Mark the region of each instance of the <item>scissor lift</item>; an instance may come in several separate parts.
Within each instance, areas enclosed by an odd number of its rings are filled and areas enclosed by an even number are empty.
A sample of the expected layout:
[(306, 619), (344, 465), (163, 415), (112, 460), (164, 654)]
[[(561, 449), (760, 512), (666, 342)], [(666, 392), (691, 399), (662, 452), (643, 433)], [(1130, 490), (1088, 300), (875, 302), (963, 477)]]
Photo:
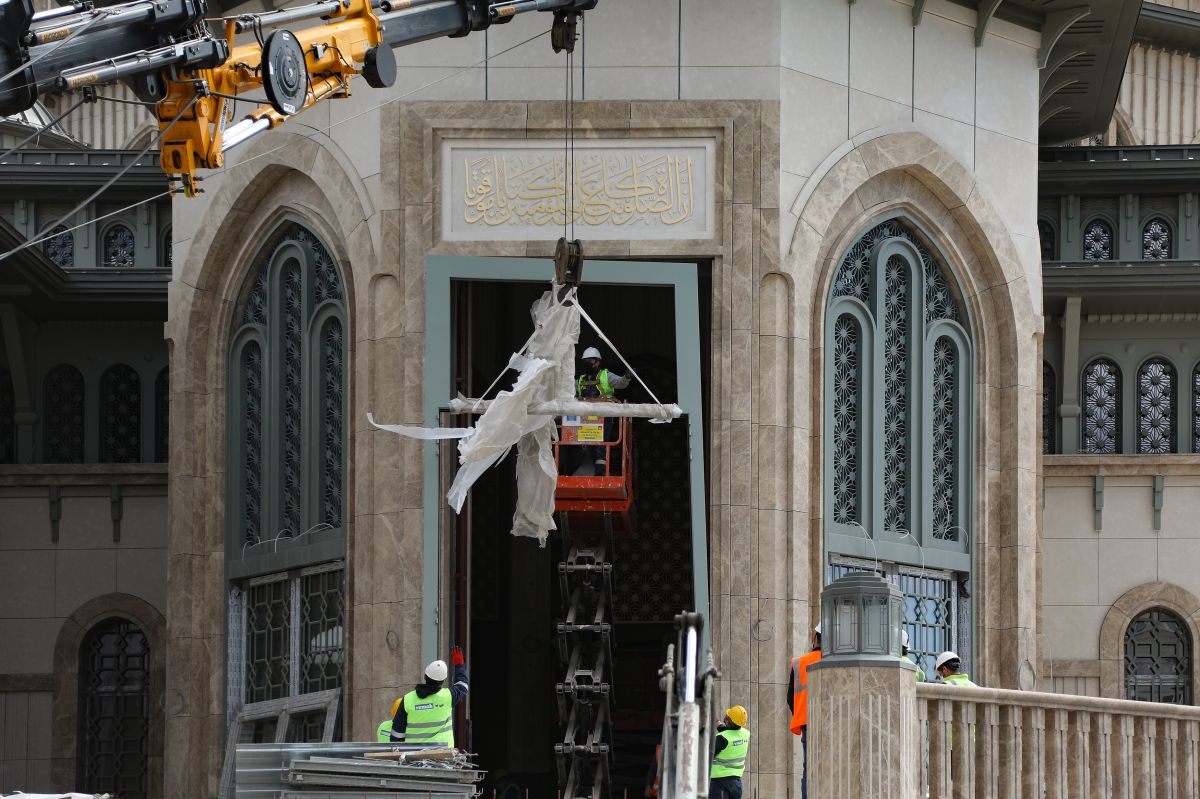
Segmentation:
[[(564, 677), (556, 686), (562, 737), (555, 747), (559, 781), (564, 799), (607, 799), (611, 793), (612, 713), (612, 670), (614, 645), (612, 610), (613, 557), (615, 536), (634, 534), (635, 462), (633, 455), (631, 418), (618, 418), (616, 439), (605, 442), (603, 418), (589, 423), (582, 418), (577, 425), (566, 419), (554, 454), (559, 473), (556, 490), (556, 506), (564, 556), (558, 567), (563, 619), (557, 626), (557, 644)], [(604, 468), (598, 472), (591, 468), (597, 452), (605, 453)], [(565, 466), (573, 473), (563, 474)]]

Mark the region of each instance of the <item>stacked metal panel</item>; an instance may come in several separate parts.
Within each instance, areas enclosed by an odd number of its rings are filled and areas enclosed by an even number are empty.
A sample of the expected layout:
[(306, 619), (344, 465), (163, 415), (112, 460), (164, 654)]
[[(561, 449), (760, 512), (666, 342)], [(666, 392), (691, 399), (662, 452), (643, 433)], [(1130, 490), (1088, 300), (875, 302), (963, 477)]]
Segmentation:
[(460, 756), (449, 762), (419, 761), (415, 764), (384, 759), (370, 759), (363, 756), (368, 752), (417, 752), (427, 748), (418, 744), (311, 743), (307, 744), (238, 744), (236, 750), (235, 799), (377, 799), (400, 796), (420, 796), (426, 799), (460, 799), (477, 796), (484, 772), (473, 767)]

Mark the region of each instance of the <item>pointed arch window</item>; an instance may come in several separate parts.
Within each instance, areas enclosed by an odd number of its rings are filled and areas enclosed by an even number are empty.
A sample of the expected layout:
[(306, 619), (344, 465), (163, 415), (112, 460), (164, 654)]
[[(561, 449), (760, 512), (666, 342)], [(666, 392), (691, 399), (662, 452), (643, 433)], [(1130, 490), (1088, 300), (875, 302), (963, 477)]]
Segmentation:
[(1108, 358), (1097, 358), (1085, 367), (1083, 379), (1083, 452), (1095, 454), (1115, 454), (1121, 451), (1121, 375), (1117, 364)]
[(1142, 256), (1144, 260), (1165, 260), (1172, 258), (1172, 250), (1171, 231), (1169, 225), (1164, 219), (1156, 217), (1147, 222), (1142, 231)]
[(62, 268), (69, 268), (74, 266), (75, 245), (73, 232), (69, 230), (63, 225), (58, 225), (53, 229), (51, 237), (43, 241), (43, 250), (46, 255), (53, 263)]
[(116, 364), (105, 371), (101, 377), (99, 390), (100, 410), (100, 461), (104, 463), (136, 463), (141, 461), (141, 380), (136, 370), (126, 364)]
[(118, 223), (110, 227), (105, 231), (103, 239), (102, 262), (104, 267), (123, 268), (130, 268), (134, 267), (135, 239), (133, 230), (125, 224)]
[(1126, 629), (1124, 644), (1124, 668), (1126, 699), (1192, 705), (1193, 642), (1185, 620), (1165, 608), (1151, 608), (1135, 616)]
[(1056, 422), (1057, 416), (1057, 384), (1055, 372), (1050, 364), (1044, 360), (1042, 378), (1042, 454), (1054, 454), (1057, 450)]
[(1084, 234), (1083, 249), (1083, 256), (1085, 261), (1104, 261), (1113, 259), (1114, 236), (1112, 227), (1107, 221), (1100, 219), (1095, 219), (1086, 226)]
[(43, 459), (48, 463), (84, 463), (84, 451), (85, 388), (83, 377), (79, 370), (68, 364), (59, 364), (48, 371), (43, 384)]
[(897, 552), (917, 563), (918, 552), (912, 541), (945, 550), (940, 562), (969, 571), (969, 532), (971, 527), (970, 418), (973, 357), (964, 314), (951, 278), (923, 240), (903, 220), (893, 219), (873, 227), (847, 252), (835, 276), (829, 304), (826, 338), (829, 351), (826, 400), (826, 474), (827, 540), (830, 551), (863, 556), (865, 537), (897, 544)]
[(230, 546), (251, 558), (262, 542), (304, 537), (304, 543), (319, 542), (330, 531), (340, 538), (345, 518), (345, 384), (346, 380), (345, 303), (341, 277), (330, 253), (315, 235), (296, 223), (283, 224), (262, 250), (237, 312), (230, 356)]
[(1143, 363), (1138, 372), (1138, 413), (1137, 450), (1139, 454), (1168, 454), (1176, 451), (1175, 422), (1177, 387), (1176, 373), (1172, 364), (1161, 358), (1154, 358)]

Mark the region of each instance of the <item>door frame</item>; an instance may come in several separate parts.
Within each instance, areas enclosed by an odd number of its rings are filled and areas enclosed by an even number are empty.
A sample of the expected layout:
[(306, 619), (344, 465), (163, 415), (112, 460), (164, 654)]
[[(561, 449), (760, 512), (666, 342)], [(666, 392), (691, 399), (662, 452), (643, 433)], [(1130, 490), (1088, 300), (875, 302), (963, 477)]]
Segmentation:
[[(674, 290), (676, 359), (678, 382), (678, 403), (689, 420), (689, 477), (692, 532), (692, 561), (695, 610), (709, 616), (709, 591), (705, 481), (704, 420), (702, 399), (699, 288), (699, 264), (692, 262), (587, 261), (588, 279), (581, 289), (581, 299), (586, 300), (587, 285), (610, 285), (670, 287)], [(451, 282), (456, 279), (486, 281), (547, 283), (554, 272), (552, 259), (450, 256), (428, 256), (426, 262), (424, 424), (438, 427), (440, 412), (452, 396), (451, 354)], [(424, 443), (423, 527), (423, 597), (441, 597), (441, 547), (439, 522), (443, 500), (440, 494), (439, 449), (435, 442)], [(422, 603), (422, 663), (438, 657), (441, 626), (440, 601)], [(710, 625), (705, 626), (703, 647), (707, 649)]]

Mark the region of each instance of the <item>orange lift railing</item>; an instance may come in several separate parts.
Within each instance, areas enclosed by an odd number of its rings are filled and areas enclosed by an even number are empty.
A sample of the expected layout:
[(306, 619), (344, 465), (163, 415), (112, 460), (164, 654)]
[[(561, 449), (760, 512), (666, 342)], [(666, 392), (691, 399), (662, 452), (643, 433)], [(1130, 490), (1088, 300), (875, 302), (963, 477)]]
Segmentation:
[[(617, 418), (617, 434), (614, 440), (604, 441), (605, 418), (585, 417), (564, 417), (561, 423), (559, 440), (555, 447), (555, 461), (559, 474), (555, 493), (556, 510), (586, 523), (588, 517), (601, 521), (606, 513), (621, 521), (619, 530), (632, 534), (636, 468), (633, 449), (632, 420), (627, 417)], [(597, 461), (596, 452), (603, 452), (603, 469), (592, 474), (564, 472), (564, 463), (569, 470), (580, 464), (585, 468)]]

